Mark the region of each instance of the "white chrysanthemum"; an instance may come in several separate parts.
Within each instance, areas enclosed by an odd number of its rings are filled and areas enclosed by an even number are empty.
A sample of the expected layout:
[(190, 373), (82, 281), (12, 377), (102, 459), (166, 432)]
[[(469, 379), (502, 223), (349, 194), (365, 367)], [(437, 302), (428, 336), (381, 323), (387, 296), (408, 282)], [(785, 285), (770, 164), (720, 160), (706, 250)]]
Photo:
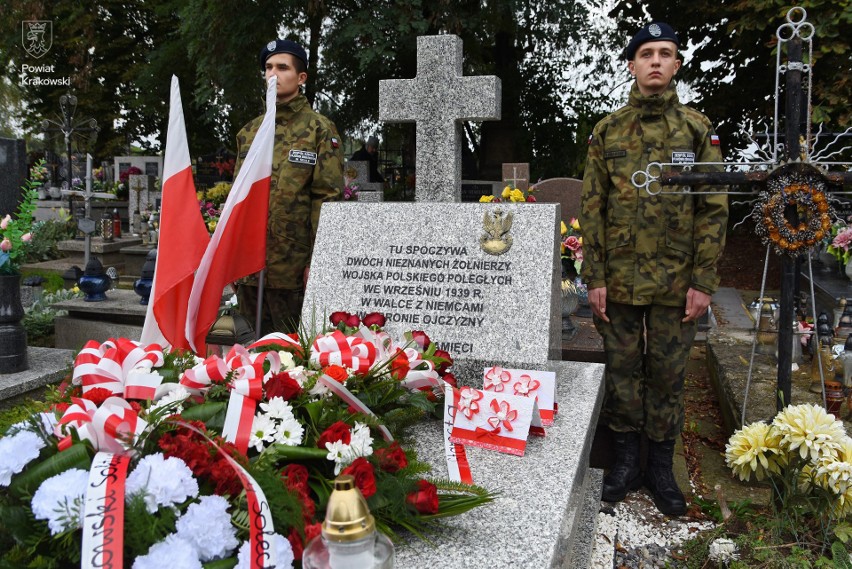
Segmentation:
[(372, 446), (373, 440), (370, 434), (370, 427), (357, 421), (351, 432), (350, 449), (352, 456), (352, 460), (359, 457), (365, 457), (370, 455), (374, 452)]
[[(292, 567), (294, 557), (291, 545), (289, 541), (278, 533), (274, 533), (269, 537), (276, 552), (276, 562), (275, 567)], [(238, 553), (238, 563), (234, 569), (248, 569), (251, 567), (250, 558), (250, 542), (246, 541), (241, 546)]]
[(325, 445), (328, 452), (327, 459), (335, 462), (335, 475), (338, 475), (342, 469), (350, 463), (355, 458), (351, 456), (350, 447), (340, 441), (336, 441), (334, 442), (326, 442)]
[(45, 445), (44, 440), (36, 433), (26, 430), (22, 430), (12, 435), (0, 439), (0, 486), (9, 486), (12, 476), (22, 471), (27, 464), (39, 456), (40, 451)]
[(740, 479), (745, 481), (750, 479), (752, 472), (759, 481), (771, 473), (780, 474), (780, 464), (783, 454), (779, 446), (780, 438), (770, 426), (761, 421), (746, 426), (733, 434), (726, 446), (725, 458), (727, 464)]
[(267, 414), (270, 418), (282, 420), (293, 419), (294, 417), (293, 411), (291, 405), (281, 397), (274, 397), (267, 402), (260, 403), (259, 406), (263, 412)]
[(202, 569), (202, 564), (194, 547), (190, 542), (174, 534), (170, 534), (163, 540), (151, 546), (146, 555), (136, 557), (131, 569), (161, 569), (165, 567), (171, 567), (177, 569)]
[(143, 457), (127, 478), (126, 485), (126, 493), (128, 500), (131, 496), (142, 493), (149, 513), (155, 513), (159, 506), (169, 506), (182, 503), (189, 499), (197, 496), (199, 491), (197, 482), (188, 466), (180, 458), (174, 457), (166, 458), (161, 452)]
[(182, 404), (191, 394), (184, 386), (177, 384), (176, 387), (172, 388), (169, 392), (156, 401), (150, 408), (150, 412), (167, 407), (169, 407), (170, 412), (174, 414), (180, 414), (183, 410)]
[(86, 487), (88, 483), (88, 472), (81, 469), (71, 469), (47, 479), (39, 486), (32, 498), (31, 507), (34, 517), (48, 521), (48, 526), (53, 536), (66, 530), (75, 530), (81, 528), (83, 523), (83, 513)]
[(811, 404), (800, 405), (790, 405), (777, 415), (773, 421), (773, 425), (781, 437), (781, 449), (788, 449), (792, 453), (798, 453), (802, 459), (809, 459), (815, 464), (822, 458), (836, 458), (841, 439), (846, 435), (842, 422), (835, 420), (834, 416), (827, 413), (822, 407)]
[(281, 370), (290, 370), (296, 368), (295, 361), (292, 354), (288, 351), (283, 350), (278, 352), (279, 357), (281, 362)]
[(213, 495), (202, 497), (199, 503), (191, 504), (184, 515), (176, 522), (177, 536), (189, 542), (196, 550), (201, 561), (205, 562), (226, 557), (239, 545), (236, 535), (236, 529), (231, 523), (231, 518), (228, 512), (229, 503), (221, 496)]
[(726, 538), (717, 538), (709, 545), (708, 558), (716, 563), (724, 563), (726, 567), (731, 561), (739, 559), (738, 549), (736, 543), (730, 539)]
[(273, 442), (277, 431), (277, 423), (267, 415), (263, 414), (259, 414), (254, 417), (251, 434), (249, 442), (249, 446), (254, 447), (258, 452), (262, 452), (267, 443)]
[(304, 433), (304, 427), (294, 418), (284, 420), (278, 424), (277, 430), (275, 438), (275, 442), (281, 444), (289, 446), (297, 446), (301, 444)]

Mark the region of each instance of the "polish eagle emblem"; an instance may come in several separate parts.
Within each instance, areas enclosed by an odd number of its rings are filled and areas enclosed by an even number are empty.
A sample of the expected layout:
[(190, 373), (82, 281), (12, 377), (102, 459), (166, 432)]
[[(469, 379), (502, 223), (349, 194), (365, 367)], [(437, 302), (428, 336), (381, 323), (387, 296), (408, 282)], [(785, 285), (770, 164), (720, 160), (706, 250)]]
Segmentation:
[(480, 237), (480, 245), (482, 250), (486, 253), (492, 255), (500, 255), (508, 251), (511, 247), (513, 242), (513, 238), (510, 232), (513, 222), (513, 215), (511, 212), (505, 213), (500, 209), (493, 209), (495, 210), (485, 212), (483, 220), (483, 232)]

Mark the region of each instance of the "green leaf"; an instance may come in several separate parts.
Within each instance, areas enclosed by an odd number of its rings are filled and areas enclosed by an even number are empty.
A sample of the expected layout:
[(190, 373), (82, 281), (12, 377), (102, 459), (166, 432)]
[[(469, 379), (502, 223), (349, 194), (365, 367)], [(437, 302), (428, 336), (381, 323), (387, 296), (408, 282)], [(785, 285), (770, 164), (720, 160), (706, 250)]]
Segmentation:
[(263, 451), (264, 457), (274, 460), (302, 461), (309, 460), (325, 460), (329, 452), (325, 449), (296, 446), (290, 446), (279, 444), (274, 444)]
[(847, 522), (839, 522), (834, 528), (834, 534), (839, 540), (845, 544), (849, 543), (852, 538), (852, 525)]
[(10, 494), (19, 498), (32, 494), (42, 482), (51, 477), (73, 468), (88, 470), (91, 464), (91, 457), (89, 447), (84, 443), (76, 443), (67, 449), (52, 456), (43, 461), (32, 466), (13, 479), (9, 487)]
[(202, 404), (190, 407), (184, 410), (181, 414), (182, 418), (189, 421), (195, 420), (202, 421), (209, 429), (213, 429), (221, 432), (224, 425), (225, 417), (227, 409), (227, 402), (207, 402)]

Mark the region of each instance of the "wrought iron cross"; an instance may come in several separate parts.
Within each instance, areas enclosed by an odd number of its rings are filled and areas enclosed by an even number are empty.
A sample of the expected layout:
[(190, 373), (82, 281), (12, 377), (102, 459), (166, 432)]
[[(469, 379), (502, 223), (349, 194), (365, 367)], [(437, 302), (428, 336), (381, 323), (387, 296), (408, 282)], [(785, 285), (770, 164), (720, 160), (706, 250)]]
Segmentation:
[[(819, 152), (814, 154), (810, 146), (811, 132), (810, 108), (802, 109), (801, 98), (803, 75), (807, 78), (806, 88), (808, 105), (810, 101), (813, 25), (806, 21), (806, 11), (799, 6), (787, 11), (786, 22), (777, 29), (778, 46), (776, 62), (774, 133), (772, 140), (772, 154), (760, 162), (740, 162), (700, 163), (705, 165), (738, 169), (740, 171), (722, 171), (692, 172), (692, 165), (652, 162), (643, 170), (633, 173), (633, 184), (653, 194), (681, 192), (663, 192), (659, 186), (741, 185), (761, 184), (773, 191), (785, 191), (771, 188), (784, 188), (788, 180), (814, 180), (835, 191), (840, 191), (844, 185), (852, 185), (852, 163), (825, 161), (835, 153), (822, 157)], [(791, 402), (792, 331), (796, 264), (794, 256), (783, 254), (781, 261), (781, 291), (778, 332), (777, 410)], [(785, 126), (783, 150), (779, 140), (779, 87), (782, 74), (785, 78)], [(785, 217), (795, 228), (799, 224), (797, 207), (788, 203), (784, 212)], [(805, 146), (801, 144), (801, 120), (804, 110), (806, 119)], [(807, 43), (809, 50), (808, 64), (803, 62), (803, 43)], [(786, 66), (781, 64), (782, 46), (786, 46), (787, 58)], [(718, 192), (730, 194), (755, 195), (754, 191), (742, 192)], [(830, 170), (831, 166), (846, 167), (843, 171)], [(835, 138), (835, 142), (846, 134), (842, 133)]]

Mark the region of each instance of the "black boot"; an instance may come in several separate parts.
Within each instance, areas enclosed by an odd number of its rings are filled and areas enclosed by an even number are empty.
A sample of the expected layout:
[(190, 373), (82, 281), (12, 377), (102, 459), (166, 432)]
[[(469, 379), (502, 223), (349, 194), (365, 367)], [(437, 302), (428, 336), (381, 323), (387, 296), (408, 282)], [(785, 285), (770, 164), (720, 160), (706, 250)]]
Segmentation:
[(614, 465), (604, 478), (602, 492), (602, 500), (609, 502), (618, 502), (623, 500), (629, 491), (636, 490), (641, 487), (641, 473), (639, 465), (640, 445), (640, 435), (636, 432), (613, 432), (614, 448), (616, 455), (616, 460)]
[(686, 511), (685, 499), (674, 478), (673, 471), (673, 457), (675, 444), (674, 440), (659, 442), (650, 441), (645, 479), (645, 484), (652, 494), (656, 506), (663, 514), (671, 516), (682, 516)]

